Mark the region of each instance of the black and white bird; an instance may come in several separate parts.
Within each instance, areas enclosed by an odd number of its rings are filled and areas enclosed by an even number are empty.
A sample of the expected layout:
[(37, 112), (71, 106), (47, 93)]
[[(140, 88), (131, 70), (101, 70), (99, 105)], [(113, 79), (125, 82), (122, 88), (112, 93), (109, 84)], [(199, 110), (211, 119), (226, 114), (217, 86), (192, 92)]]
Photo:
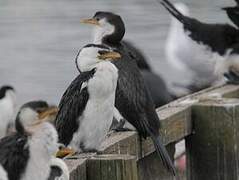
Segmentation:
[(162, 0), (161, 3), (171, 14), (183, 24), (184, 30), (188, 35), (189, 38), (200, 46), (205, 50), (205, 53), (211, 53), (216, 62), (215, 69), (215, 73), (221, 76), (225, 76), (228, 82), (228, 83), (239, 84), (239, 62), (238, 58), (239, 50), (239, 30), (236, 28), (228, 24), (211, 24), (203, 23), (195, 19), (182, 14), (174, 6), (174, 5), (167, 0)]
[(227, 7), (221, 8), (224, 10), (225, 10), (228, 16), (234, 24), (238, 27), (239, 27), (239, 0), (235, 0), (235, 1), (237, 5), (233, 7)]
[(13, 87), (9, 86), (2, 86), (0, 89), (0, 138), (4, 137), (7, 133), (9, 126), (14, 123), (14, 119), (16, 106), (16, 96)]
[(121, 57), (119, 53), (111, 50), (105, 46), (102, 45), (88, 44), (81, 49), (78, 54), (76, 60), (76, 64), (79, 70), (80, 68), (80, 74), (71, 83), (63, 95), (59, 105), (59, 112), (57, 115), (55, 124), (59, 135), (59, 142), (66, 146), (68, 145), (76, 151), (79, 152), (91, 152), (98, 151), (102, 142), (106, 136), (112, 122), (114, 110), (115, 97), (116, 85), (117, 87), (118, 72), (117, 68), (110, 62)]
[[(173, 17), (172, 17), (165, 46), (165, 53), (167, 61), (169, 64), (178, 75), (182, 77), (179, 82), (177, 78), (171, 83), (170, 90), (175, 96), (179, 97), (187, 95), (216, 84), (219, 83), (219, 79), (214, 72), (216, 63), (212, 53), (206, 51), (203, 47), (192, 41), (188, 34), (188, 32), (184, 30), (183, 24)], [(189, 9), (185, 4), (181, 3), (176, 3), (174, 5), (180, 13), (186, 16), (189, 16)]]
[(120, 16), (109, 12), (97, 12), (92, 18), (84, 20), (81, 22), (95, 25), (94, 43), (107, 45), (109, 47), (116, 50), (121, 53), (122, 58), (119, 60), (113, 62), (119, 70), (119, 74), (117, 88), (116, 92), (115, 107), (115, 117), (118, 113), (132, 125), (136, 128), (140, 136), (145, 138), (150, 136), (154, 143), (155, 148), (162, 160), (165, 166), (175, 174), (176, 172), (173, 164), (163, 144), (159, 135), (160, 122), (157, 114), (155, 110), (155, 106), (141, 74), (137, 65), (136, 60), (129, 52), (125, 46), (120, 42), (124, 36), (125, 32), (125, 28), (124, 23)]
[(57, 139), (57, 133), (53, 125), (49, 123), (45, 122), (40, 124), (33, 124), (30, 126), (24, 127), (20, 120), (16, 118), (16, 132), (10, 135), (5, 137), (0, 140), (0, 163), (6, 171), (8, 175), (8, 180), (30, 180), (34, 179), (41, 180), (47, 180), (50, 174), (50, 166), (51, 160), (58, 148)]
[(2, 166), (1, 164), (0, 166), (0, 180), (8, 180), (8, 176), (6, 171), (5, 170)]

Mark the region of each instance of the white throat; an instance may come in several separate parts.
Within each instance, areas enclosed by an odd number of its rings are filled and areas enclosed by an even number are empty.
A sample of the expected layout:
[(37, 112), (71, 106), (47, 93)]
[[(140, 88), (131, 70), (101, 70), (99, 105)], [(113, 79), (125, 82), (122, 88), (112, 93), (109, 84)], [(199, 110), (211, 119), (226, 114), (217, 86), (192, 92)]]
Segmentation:
[(104, 19), (103, 19), (99, 21), (100, 25), (101, 26), (96, 26), (94, 30), (93, 37), (93, 43), (96, 44), (102, 44), (102, 41), (105, 36), (113, 34), (114, 30), (115, 32), (115, 27), (109, 23)]

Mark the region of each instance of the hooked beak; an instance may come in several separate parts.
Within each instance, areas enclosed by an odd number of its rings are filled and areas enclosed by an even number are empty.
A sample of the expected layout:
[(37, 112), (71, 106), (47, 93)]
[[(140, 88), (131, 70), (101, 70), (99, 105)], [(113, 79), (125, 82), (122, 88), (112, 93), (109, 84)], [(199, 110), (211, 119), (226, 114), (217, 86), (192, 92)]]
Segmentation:
[(121, 54), (117, 52), (107, 52), (105, 53), (104, 53), (98, 56), (99, 59), (104, 60), (108, 60), (106, 59), (111, 60), (116, 60), (120, 58), (121, 58)]
[(92, 18), (88, 19), (83, 19), (79, 22), (86, 24), (90, 24), (100, 26), (100, 24), (96, 19)]

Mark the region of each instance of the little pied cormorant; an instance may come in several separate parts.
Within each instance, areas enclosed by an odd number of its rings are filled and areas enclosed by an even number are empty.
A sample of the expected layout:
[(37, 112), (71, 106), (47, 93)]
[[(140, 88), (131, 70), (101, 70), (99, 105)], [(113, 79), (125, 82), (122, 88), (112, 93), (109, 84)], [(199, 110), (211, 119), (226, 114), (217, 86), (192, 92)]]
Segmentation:
[[(30, 126), (31, 124), (47, 122), (54, 123), (56, 115), (58, 112), (58, 108), (54, 106), (49, 106), (47, 102), (46, 101), (38, 100), (34, 100), (36, 101), (31, 101), (26, 103), (21, 106), (17, 115), (17, 117), (24, 126), (25, 127)], [(56, 177), (60, 178), (63, 180), (69, 180), (69, 173), (68, 169), (66, 165), (62, 160), (58, 158), (52, 157), (50, 163), (50, 174), (47, 180), (55, 180)]]
[(155, 148), (162, 160), (164, 165), (176, 175), (176, 171), (171, 159), (170, 158), (167, 151), (161, 141), (161, 138), (159, 134), (160, 123), (159, 118), (155, 110), (155, 106), (146, 86), (138, 68), (136, 63), (136, 59), (129, 53), (126, 48), (121, 42), (121, 41), (124, 36), (125, 32), (125, 28), (124, 23), (120, 16), (109, 12), (96, 12), (93, 18), (82, 20), (82, 23), (86, 23), (95, 25), (94, 43), (107, 45), (109, 47), (116, 50), (121, 53), (122, 58), (119, 60), (113, 62), (119, 70), (119, 74), (117, 87), (116, 94), (115, 105), (116, 109), (115, 112), (119, 112), (121, 116), (133, 125), (138, 131), (140, 136), (145, 137), (150, 136), (154, 143)]
[(118, 72), (117, 68), (110, 62), (121, 57), (119, 53), (112, 51), (107, 47), (102, 45), (88, 44), (79, 51), (76, 61), (77, 66), (82, 72), (74, 79), (65, 92), (62, 97), (59, 106), (59, 112), (56, 118), (55, 124), (59, 135), (59, 142), (66, 146), (68, 145), (76, 151), (79, 152), (90, 152), (97, 151), (108, 132), (113, 118), (115, 98), (115, 93), (117, 84)]
[(162, 0), (161, 3), (171, 14), (183, 24), (185, 32), (187, 32), (189, 38), (196, 43), (201, 46), (203, 45), (205, 50), (213, 55), (216, 60), (215, 72), (219, 75), (224, 75), (229, 83), (235, 84), (239, 84), (239, 63), (238, 59), (239, 51), (239, 29), (236, 28), (228, 24), (209, 24), (203, 23), (193, 18), (184, 15), (177, 10), (172, 3), (167, 0)]
[(20, 120), (17, 117), (15, 125), (16, 127), (16, 132), (10, 135), (5, 137), (0, 140), (0, 163), (6, 171), (8, 175), (8, 180), (30, 180), (34, 179), (41, 180), (48, 180), (50, 173), (50, 165), (51, 159), (57, 150), (58, 149), (57, 138), (57, 133), (55, 129), (51, 124), (46, 122), (39, 124), (33, 124), (30, 126), (24, 127)]
[(0, 138), (4, 137), (6, 135), (11, 124), (13, 124), (14, 120), (15, 111), (16, 103), (16, 97), (15, 92), (13, 88), (14, 87), (8, 86), (2, 86), (0, 89)]

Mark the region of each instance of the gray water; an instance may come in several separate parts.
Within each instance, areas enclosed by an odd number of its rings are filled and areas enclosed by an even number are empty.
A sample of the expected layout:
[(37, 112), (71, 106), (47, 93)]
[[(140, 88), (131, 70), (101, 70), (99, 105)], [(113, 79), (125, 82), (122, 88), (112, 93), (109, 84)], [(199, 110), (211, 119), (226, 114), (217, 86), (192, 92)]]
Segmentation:
[[(180, 80), (180, 75), (176, 75), (173, 70), (168, 66), (164, 56), (164, 45), (170, 20), (170, 16), (162, 6), (155, 0), (0, 0), (0, 85), (5, 84), (10, 84), (14, 86), (17, 91), (18, 99), (19, 104), (34, 99), (43, 99), (53, 103), (58, 103), (62, 94), (71, 81), (77, 74), (74, 64), (74, 59), (79, 48), (91, 41), (91, 33), (92, 27), (80, 24), (80, 19), (90, 17), (97, 11), (102, 10), (112, 11), (121, 15), (125, 22), (126, 26), (126, 34), (125, 39), (129, 39), (142, 49), (156, 72), (164, 77), (168, 82), (176, 79)], [(206, 22), (229, 22), (225, 14), (219, 8), (228, 5), (234, 5), (233, 0), (183, 0), (190, 8), (192, 15)]]

